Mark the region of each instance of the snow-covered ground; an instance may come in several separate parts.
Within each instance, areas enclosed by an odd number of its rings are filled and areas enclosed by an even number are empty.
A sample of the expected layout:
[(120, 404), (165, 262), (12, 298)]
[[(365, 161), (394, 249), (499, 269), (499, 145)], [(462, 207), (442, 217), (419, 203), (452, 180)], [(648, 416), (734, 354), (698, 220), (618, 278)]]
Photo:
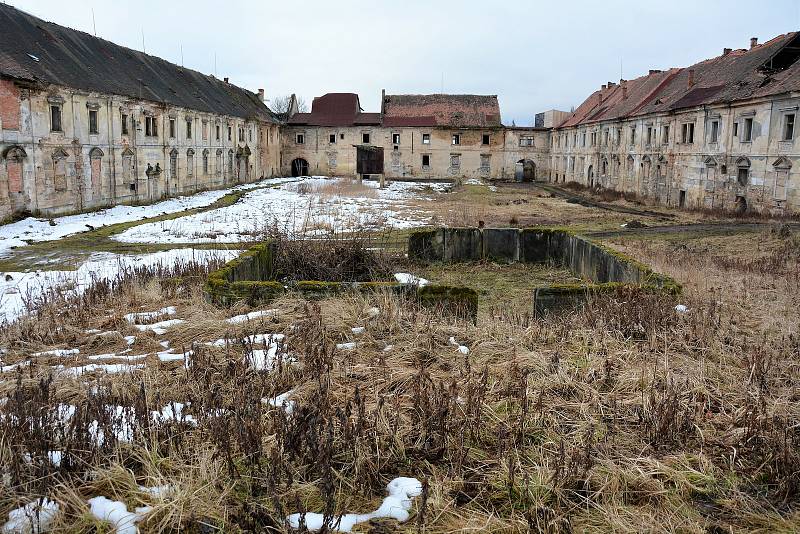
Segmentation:
[[(254, 240), (275, 224), (295, 234), (314, 235), (358, 229), (407, 228), (422, 226), (430, 223), (430, 214), (410, 209), (409, 199), (433, 199), (436, 193), (445, 191), (451, 186), (441, 183), (426, 184), (409, 182), (393, 182), (384, 189), (379, 189), (377, 182), (364, 182), (362, 190), (348, 191), (348, 185), (339, 180), (314, 177), (284, 184), (278, 187), (249, 192), (236, 204), (177, 219), (140, 225), (129, 229), (114, 237), (122, 242), (135, 243), (197, 243), (220, 242), (233, 243)], [(343, 190), (336, 189), (341, 183)]]
[(5, 272), (0, 280), (0, 322), (11, 322), (28, 311), (27, 303), (34, 305), (40, 297), (56, 287), (64, 287), (78, 294), (98, 280), (112, 279), (125, 270), (136, 267), (161, 265), (170, 267), (180, 262), (206, 262), (217, 258), (226, 261), (238, 255), (238, 251), (180, 249), (167, 251), (141, 255), (121, 255), (105, 253), (98, 253), (93, 255), (75, 271), (55, 271)]
[(53, 218), (51, 226), (50, 219), (30, 217), (20, 221), (0, 226), (0, 256), (7, 255), (12, 247), (24, 246), (29, 242), (53, 240), (108, 225), (139, 220), (164, 214), (180, 212), (190, 209), (208, 206), (233, 191), (287, 182), (295, 178), (274, 178), (250, 184), (244, 184), (231, 188), (203, 192), (190, 196), (179, 197), (148, 205), (136, 206), (120, 205), (95, 212)]

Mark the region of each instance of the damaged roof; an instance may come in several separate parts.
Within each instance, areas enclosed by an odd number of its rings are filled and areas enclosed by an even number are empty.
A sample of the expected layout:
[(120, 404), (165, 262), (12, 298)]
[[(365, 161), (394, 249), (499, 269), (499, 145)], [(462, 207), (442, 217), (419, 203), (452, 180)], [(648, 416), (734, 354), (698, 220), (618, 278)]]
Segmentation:
[(778, 95), (800, 90), (800, 33), (792, 32), (774, 38), (748, 50), (743, 49), (727, 51), (720, 56), (706, 60), (685, 68), (673, 68), (665, 71), (651, 70), (649, 74), (632, 80), (622, 80), (619, 84), (609, 83), (591, 95), (557, 127), (568, 127), (714, 104), (723, 104), (746, 99)]
[(324, 126), (330, 127), (364, 125), (377, 125), (381, 124), (380, 113), (363, 113), (358, 95), (354, 93), (329, 93), (313, 99), (311, 113), (297, 113), (288, 120), (288, 124), (293, 125)]
[(0, 2), (0, 76), (41, 84), (51, 84), (93, 92), (119, 95), (211, 113), (275, 122), (273, 115), (256, 94), (208, 75), (178, 66), (163, 59), (130, 49), (76, 30), (45, 21)]
[(385, 95), (383, 105), (383, 122), (385, 126), (462, 127), (466, 128), (473, 127), (481, 128), (501, 126), (500, 110), (497, 95), (452, 95), (446, 94), (408, 95)]

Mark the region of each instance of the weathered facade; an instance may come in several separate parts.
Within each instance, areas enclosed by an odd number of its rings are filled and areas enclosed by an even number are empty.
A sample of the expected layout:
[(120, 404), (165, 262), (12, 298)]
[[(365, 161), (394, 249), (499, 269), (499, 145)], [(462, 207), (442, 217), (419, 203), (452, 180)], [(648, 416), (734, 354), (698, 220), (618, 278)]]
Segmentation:
[(263, 102), (263, 92), (252, 93), (229, 83), (111, 43), (34, 17), (0, 3), (0, 120), (0, 219), (19, 213), (30, 212), (48, 215), (88, 210), (120, 203), (149, 202), (168, 196), (250, 181), (279, 172), (279, 126)]
[(547, 176), (549, 141), (549, 128), (510, 128), (502, 125), (497, 97), (480, 95), (382, 95), (382, 110), (378, 113), (363, 113), (357, 95), (352, 93), (330, 93), (314, 99), (310, 113), (296, 113), (282, 129), (282, 169), (285, 174), (312, 174), (342, 176), (356, 176), (356, 157), (359, 146), (383, 148), (384, 159), (383, 174), (390, 178), (433, 178), (437, 177), (507, 179), (519, 178), (532, 180), (536, 175)]
[(550, 180), (557, 182), (575, 181), (592, 187), (600, 186), (637, 194), (673, 206), (742, 211), (751, 209), (779, 214), (800, 211), (800, 152), (797, 140), (796, 122), (800, 117), (800, 38), (796, 32), (780, 36), (760, 45), (753, 38), (749, 49), (725, 49), (721, 55), (686, 68), (675, 68), (664, 71), (653, 70), (643, 77), (604, 84), (554, 129), (551, 139)]

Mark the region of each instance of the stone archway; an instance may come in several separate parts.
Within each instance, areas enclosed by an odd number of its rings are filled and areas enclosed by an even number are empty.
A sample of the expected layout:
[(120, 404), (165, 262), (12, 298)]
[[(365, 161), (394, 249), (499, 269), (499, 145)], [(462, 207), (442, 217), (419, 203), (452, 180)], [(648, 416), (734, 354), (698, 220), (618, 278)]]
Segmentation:
[(308, 163), (305, 159), (301, 158), (297, 158), (291, 162), (291, 173), (293, 177), (308, 176), (309, 167)]
[(536, 180), (536, 165), (531, 159), (521, 159), (516, 163), (515, 176), (516, 181), (525, 182), (531, 182)]

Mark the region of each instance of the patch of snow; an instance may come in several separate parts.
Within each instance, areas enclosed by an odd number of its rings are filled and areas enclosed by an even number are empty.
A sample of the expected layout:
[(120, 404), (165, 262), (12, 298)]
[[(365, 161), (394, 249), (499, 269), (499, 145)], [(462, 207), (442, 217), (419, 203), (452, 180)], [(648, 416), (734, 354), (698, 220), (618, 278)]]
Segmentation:
[(262, 403), (268, 404), (274, 407), (282, 407), (287, 415), (291, 415), (293, 412), (296, 405), (296, 402), (292, 400), (289, 400), (289, 398), (294, 392), (294, 390), (291, 390), (284, 393), (273, 398), (266, 398), (262, 399)]
[(62, 357), (79, 354), (80, 350), (76, 348), (72, 349), (58, 349), (40, 352), (32, 354), (33, 357), (53, 356)]
[(266, 317), (271, 317), (277, 314), (278, 310), (273, 309), (264, 310), (254, 311), (243, 315), (239, 315), (226, 319), (227, 322), (231, 324), (238, 324), (254, 320), (259, 318)]
[(334, 531), (350, 532), (355, 525), (378, 518), (391, 518), (401, 522), (407, 521), (410, 516), (409, 512), (413, 503), (413, 498), (422, 494), (422, 483), (415, 478), (399, 477), (391, 481), (387, 486), (388, 495), (383, 501), (379, 508), (372, 512), (365, 514), (347, 514), (331, 519), (328, 525), (324, 525), (324, 515), (317, 513), (295, 513), (287, 517), (287, 521), (292, 528), (299, 529), (302, 517), (308, 530), (315, 531), (321, 530), (325, 526)]
[(158, 335), (164, 335), (167, 331), (167, 330), (173, 326), (184, 323), (185, 321), (181, 319), (172, 319), (168, 320), (162, 321), (151, 324), (136, 324), (132, 326), (143, 332), (150, 331)]
[(253, 349), (249, 354), (245, 356), (245, 361), (258, 371), (271, 371), (279, 361), (287, 363), (292, 363), (297, 360), (284, 352), (279, 352), (283, 347), (283, 342), (286, 337), (282, 334), (268, 334), (258, 342), (253, 343), (254, 346), (258, 344), (266, 343), (267, 349)]
[(135, 524), (142, 519), (147, 507), (139, 509), (135, 512), (129, 512), (125, 503), (111, 500), (103, 496), (99, 496), (90, 499), (87, 501), (90, 506), (90, 511), (93, 516), (101, 521), (107, 522), (112, 524), (117, 534), (138, 534), (138, 529)]
[(356, 348), (358, 343), (354, 342), (344, 342), (346, 343), (341, 343), (336, 345), (336, 349), (339, 350), (352, 350)]
[(394, 345), (393, 344), (389, 344), (384, 347), (383, 352), (389, 352), (393, 350), (394, 349)]
[(151, 487), (141, 486), (138, 487), (139, 491), (147, 494), (154, 498), (159, 499), (163, 499), (172, 494), (175, 490), (172, 486), (168, 485), (164, 485), (160, 486), (155, 486)]
[(132, 335), (128, 335), (130, 336), (124, 336), (124, 338), (128, 346), (130, 346), (134, 344), (136, 340), (136, 336)]
[(192, 415), (184, 414), (185, 404), (178, 402), (173, 402), (166, 405), (158, 411), (151, 411), (151, 417), (156, 422), (162, 422), (173, 421), (184, 422), (192, 426), (197, 426), (197, 421)]
[[(207, 263), (216, 259), (227, 261), (237, 256), (240, 251), (232, 250), (211, 250), (176, 249), (154, 253), (137, 255), (120, 255), (109, 253), (95, 253), (76, 270), (70, 271), (52, 271), (8, 272), (10, 279), (0, 278), (0, 324), (12, 322), (27, 313), (36, 311), (28, 308), (28, 302), (36, 302), (50, 291), (60, 288), (68, 295), (79, 295), (97, 282), (103, 280), (112, 280), (116, 277), (135, 268), (151, 266), (173, 266), (178, 263), (194, 262)], [(5, 226), (0, 226), (1, 231)]]
[(165, 316), (175, 315), (177, 311), (175, 306), (168, 306), (156, 311), (148, 312), (130, 313), (125, 315), (124, 318), (128, 323), (135, 324), (150, 323), (159, 318)]
[(682, 304), (679, 304), (675, 306), (675, 310), (676, 312), (681, 314), (686, 313), (690, 310), (687, 306)]
[(83, 374), (97, 371), (101, 371), (108, 374), (123, 373), (127, 373), (136, 370), (140, 370), (145, 368), (145, 364), (88, 364), (88, 365), (76, 367), (60, 367), (59, 371), (65, 374), (77, 377)]
[(108, 354), (103, 354), (87, 356), (87, 359), (92, 361), (112, 359), (124, 359), (127, 361), (131, 361), (140, 360), (146, 358), (148, 354), (134, 355), (125, 355), (121, 353), (110, 353)]
[(7, 365), (3, 366), (0, 366), (0, 373), (12, 372), (22, 367), (26, 367), (26, 366), (30, 365), (30, 360), (25, 360), (14, 364)]
[(367, 317), (374, 318), (380, 315), (380, 309), (376, 307), (371, 307), (366, 310)]
[(422, 287), (428, 285), (429, 281), (423, 278), (418, 277), (413, 275), (409, 273), (395, 273), (394, 276), (396, 281), (404, 285), (416, 285)]
[(352, 327), (351, 330), (353, 334), (358, 335), (363, 334), (365, 331), (365, 327)]
[(457, 351), (462, 354), (466, 355), (470, 353), (470, 349), (467, 347), (463, 345), (459, 345), (457, 348)]
[(49, 531), (52, 523), (59, 511), (59, 506), (56, 502), (46, 498), (42, 498), (10, 511), (8, 515), (9, 519), (3, 526), (2, 532), (6, 534), (22, 534), (46, 532)]

